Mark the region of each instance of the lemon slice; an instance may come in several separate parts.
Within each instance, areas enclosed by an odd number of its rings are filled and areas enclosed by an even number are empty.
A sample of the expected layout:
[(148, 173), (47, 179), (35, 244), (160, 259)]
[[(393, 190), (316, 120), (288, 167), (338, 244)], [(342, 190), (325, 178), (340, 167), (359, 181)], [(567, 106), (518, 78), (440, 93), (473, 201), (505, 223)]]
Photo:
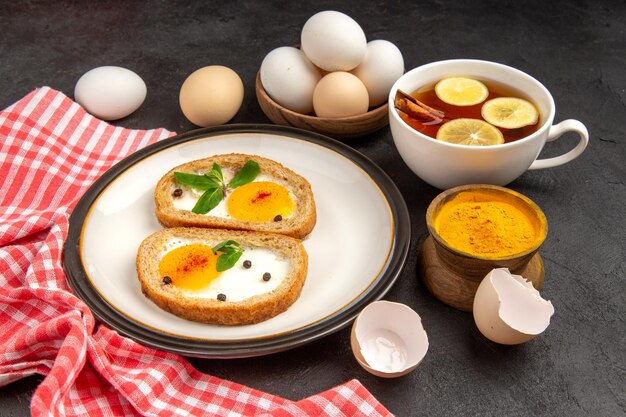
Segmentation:
[(438, 98), (444, 102), (452, 105), (461, 106), (470, 106), (478, 104), (484, 101), (488, 97), (489, 92), (486, 86), (481, 82), (477, 80), (465, 77), (451, 77), (440, 80), (435, 86), (435, 92)]
[(496, 126), (508, 129), (515, 129), (530, 125), (536, 124), (538, 120), (539, 114), (534, 105), (528, 101), (523, 99), (511, 97), (500, 97), (488, 101), (482, 106), (481, 113), (482, 117), (488, 122)]
[(463, 118), (459, 118), (447, 122), (440, 127), (435, 138), (439, 140), (456, 144), (476, 146), (484, 146), (495, 145), (504, 143), (504, 138), (502, 133), (497, 128), (490, 124), (479, 119)]

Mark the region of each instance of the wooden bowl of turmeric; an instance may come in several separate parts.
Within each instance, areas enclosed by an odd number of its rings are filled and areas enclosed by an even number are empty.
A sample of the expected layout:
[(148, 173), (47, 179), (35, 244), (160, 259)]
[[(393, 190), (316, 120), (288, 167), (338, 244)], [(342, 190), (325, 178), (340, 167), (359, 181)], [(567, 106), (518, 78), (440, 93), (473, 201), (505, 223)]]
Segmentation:
[(514, 274), (523, 276), (539, 290), (543, 286), (544, 274), (543, 263), (538, 251), (547, 236), (547, 221), (543, 212), (533, 201), (521, 194), (504, 187), (480, 184), (459, 186), (442, 192), (432, 201), (427, 210), (426, 221), (430, 235), (422, 246), (419, 257), (420, 273), (426, 286), (433, 295), (444, 303), (464, 311), (472, 311), (474, 295), (482, 279), (494, 268), (507, 268)]

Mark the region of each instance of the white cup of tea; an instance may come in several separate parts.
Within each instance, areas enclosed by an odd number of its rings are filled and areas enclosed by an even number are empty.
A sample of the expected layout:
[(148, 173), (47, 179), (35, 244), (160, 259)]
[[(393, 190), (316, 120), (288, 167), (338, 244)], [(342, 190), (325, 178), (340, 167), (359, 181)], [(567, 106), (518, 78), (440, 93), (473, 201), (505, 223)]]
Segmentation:
[[(396, 81), (389, 93), (389, 123), (395, 145), (403, 160), (414, 173), (429, 184), (440, 189), (445, 189), (468, 184), (481, 184), (507, 185), (528, 170), (551, 168), (570, 162), (581, 154), (588, 144), (589, 136), (586, 127), (579, 121), (569, 119), (554, 125), (555, 105), (552, 95), (538, 80), (519, 70), (502, 64), (487, 61), (458, 59), (435, 62), (421, 66), (407, 72)], [(417, 131), (403, 120), (394, 105), (397, 89), (410, 94), (423, 86), (434, 86), (439, 80), (451, 76), (463, 76), (489, 83), (505, 85), (520, 93), (520, 98), (525, 98), (534, 103), (539, 112), (539, 128), (528, 136), (509, 143), (485, 146), (460, 145), (438, 140)], [(537, 159), (546, 142), (554, 141), (569, 131), (578, 133), (579, 141), (575, 148), (560, 156), (544, 159)]]

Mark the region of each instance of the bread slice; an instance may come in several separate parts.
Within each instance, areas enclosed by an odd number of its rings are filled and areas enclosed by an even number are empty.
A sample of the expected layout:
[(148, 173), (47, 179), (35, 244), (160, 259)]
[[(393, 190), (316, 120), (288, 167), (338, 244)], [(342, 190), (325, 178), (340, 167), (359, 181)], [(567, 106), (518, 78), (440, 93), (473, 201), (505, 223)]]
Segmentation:
[[(226, 325), (241, 325), (262, 322), (287, 310), (299, 297), (306, 278), (308, 267), (308, 256), (300, 240), (282, 235), (258, 232), (197, 228), (170, 228), (158, 231), (145, 238), (139, 247), (136, 259), (136, 267), (143, 294), (161, 308), (181, 318), (204, 323)], [(256, 280), (255, 285), (259, 288), (270, 283), (263, 280), (263, 271), (253, 265), (247, 269), (242, 265), (247, 256), (246, 251), (261, 249), (270, 250), (280, 261), (285, 261), (287, 266), (284, 274), (276, 274), (270, 278), (275, 288), (268, 292), (264, 292), (236, 301), (230, 301), (228, 291), (225, 291), (226, 301), (221, 301), (215, 297), (199, 297), (193, 291), (179, 288), (173, 282), (167, 283), (159, 273), (159, 265), (162, 258), (171, 248), (196, 243), (203, 243), (212, 247), (225, 240), (233, 240), (241, 244), (244, 250), (243, 255), (231, 269), (222, 273), (221, 280), (239, 280), (244, 273)]]
[[(201, 227), (259, 231), (277, 233), (301, 239), (310, 233), (316, 222), (316, 208), (312, 190), (308, 180), (275, 161), (255, 155), (237, 154), (222, 154), (190, 162), (178, 166), (172, 169), (160, 179), (155, 190), (156, 217), (164, 227)], [(293, 212), (281, 220), (260, 222), (238, 220), (225, 214), (216, 215), (214, 209), (206, 214), (196, 214), (189, 208), (179, 208), (175, 207), (175, 201), (181, 199), (172, 194), (179, 188), (188, 196), (195, 192), (189, 187), (179, 184), (174, 177), (174, 172), (181, 172), (201, 175), (210, 172), (214, 163), (218, 164), (224, 173), (224, 177), (235, 175), (248, 160), (253, 160), (257, 162), (260, 168), (259, 177), (269, 177), (271, 182), (274, 182), (288, 189), (295, 204)], [(194, 199), (200, 198), (197, 191)]]

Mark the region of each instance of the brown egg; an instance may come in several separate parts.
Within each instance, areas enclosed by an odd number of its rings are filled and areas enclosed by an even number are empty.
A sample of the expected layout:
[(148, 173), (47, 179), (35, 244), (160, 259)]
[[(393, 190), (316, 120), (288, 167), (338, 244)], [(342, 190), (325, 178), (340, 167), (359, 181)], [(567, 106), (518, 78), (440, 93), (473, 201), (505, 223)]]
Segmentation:
[(353, 116), (367, 112), (369, 105), (369, 97), (366, 87), (360, 79), (351, 73), (340, 71), (336, 71), (325, 75), (318, 83), (314, 91), (313, 98), (313, 104), (314, 110), (317, 116), (322, 117), (336, 118)]
[(180, 90), (179, 101), (181, 109), (186, 118), (196, 125), (203, 127), (225, 124), (234, 117), (239, 110), (243, 101), (244, 89), (241, 78), (232, 69), (222, 66), (214, 65), (201, 68), (192, 73), (184, 82)]

